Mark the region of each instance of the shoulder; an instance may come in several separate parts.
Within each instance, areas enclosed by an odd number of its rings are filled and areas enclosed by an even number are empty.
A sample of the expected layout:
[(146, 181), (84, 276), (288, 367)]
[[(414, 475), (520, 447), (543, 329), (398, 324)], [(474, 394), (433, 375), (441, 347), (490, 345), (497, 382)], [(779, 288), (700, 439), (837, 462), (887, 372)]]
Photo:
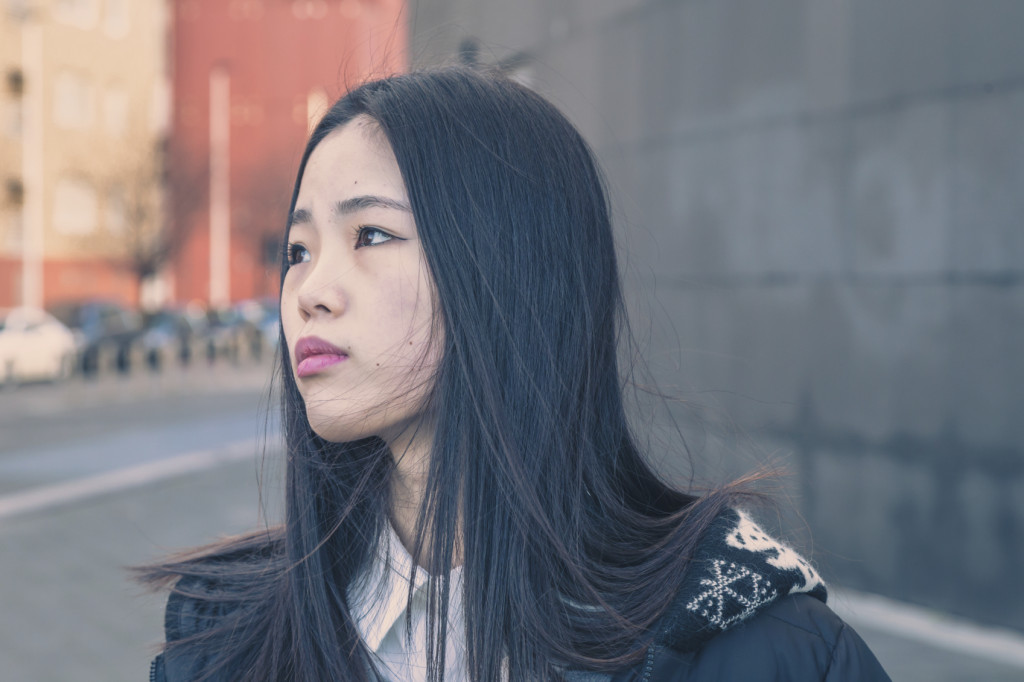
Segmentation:
[[(280, 572), (274, 557), (274, 545), (236, 542), (221, 548), (229, 550), (206, 555), (191, 562), (181, 572), (168, 597), (164, 620), (166, 645), (164, 651), (153, 663), (151, 678), (160, 682), (175, 682), (195, 679), (216, 667), (215, 663), (226, 650), (227, 639), (236, 640), (257, 628), (262, 605), (266, 605), (273, 597)], [(216, 680), (221, 679), (215, 675), (203, 679)]]
[(761, 681), (820, 680), (831, 682), (888, 680), (886, 675), (862, 639), (826, 606), (827, 589), (811, 562), (761, 529), (744, 511), (734, 509), (725, 511), (712, 522), (697, 545), (681, 585), (661, 621), (654, 644), (637, 677), (618, 677), (622, 680), (700, 680), (737, 679)]
[(191, 576), (185, 576), (179, 580), (172, 590), (167, 600), (164, 623), (166, 642), (172, 643), (198, 636), (215, 629), (225, 618), (237, 610), (239, 605), (236, 600), (224, 596), (219, 584), (212, 580)]
[(805, 594), (793, 594), (778, 601), (741, 623), (716, 635), (698, 650), (684, 653), (666, 647), (656, 652), (649, 667), (650, 682), (737, 679), (753, 681), (818, 680), (829, 682), (883, 682), (890, 679), (859, 635), (820, 600)]
[(162, 682), (180, 682), (196, 679), (200, 671), (204, 670), (214, 658), (213, 653), (218, 649), (209, 636), (216, 633), (219, 627), (225, 624), (225, 620), (237, 611), (237, 604), (213, 597), (217, 592), (211, 581), (191, 576), (184, 576), (173, 588), (168, 598), (164, 619), (166, 647), (153, 663), (152, 679)]

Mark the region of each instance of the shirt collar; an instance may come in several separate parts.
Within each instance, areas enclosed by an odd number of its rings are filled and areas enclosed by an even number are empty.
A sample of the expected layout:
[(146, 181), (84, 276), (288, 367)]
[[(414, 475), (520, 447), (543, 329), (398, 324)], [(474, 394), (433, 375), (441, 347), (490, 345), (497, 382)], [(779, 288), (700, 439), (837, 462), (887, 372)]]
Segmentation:
[[(372, 651), (378, 650), (383, 639), (406, 610), (409, 594), (409, 582), (415, 563), (389, 522), (370, 564), (362, 575), (351, 583), (347, 591), (351, 611), (358, 631), (363, 640)], [(412, 588), (414, 593), (423, 590), (430, 577), (426, 570), (418, 568)]]

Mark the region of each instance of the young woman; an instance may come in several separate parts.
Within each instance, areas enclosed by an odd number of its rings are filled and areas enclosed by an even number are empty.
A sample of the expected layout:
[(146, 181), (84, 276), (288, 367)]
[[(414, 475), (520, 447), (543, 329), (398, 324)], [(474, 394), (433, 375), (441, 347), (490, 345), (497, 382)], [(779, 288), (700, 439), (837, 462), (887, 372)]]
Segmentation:
[(166, 618), (168, 645), (152, 667), (156, 680), (845, 680), (888, 680), (863, 642), (824, 605), (825, 588), (814, 569), (795, 552), (767, 537), (737, 505), (739, 493), (727, 488), (697, 498), (664, 484), (647, 465), (628, 427), (617, 355), (624, 323), (613, 237), (601, 178), (586, 144), (558, 110), (531, 91), (506, 80), (465, 69), (447, 69), (374, 81), (351, 92), (329, 109), (308, 142), (296, 182), (288, 224), (281, 286), (283, 427), (287, 448), (287, 499), (284, 525), (193, 552), (147, 571), (150, 582), (173, 585)]

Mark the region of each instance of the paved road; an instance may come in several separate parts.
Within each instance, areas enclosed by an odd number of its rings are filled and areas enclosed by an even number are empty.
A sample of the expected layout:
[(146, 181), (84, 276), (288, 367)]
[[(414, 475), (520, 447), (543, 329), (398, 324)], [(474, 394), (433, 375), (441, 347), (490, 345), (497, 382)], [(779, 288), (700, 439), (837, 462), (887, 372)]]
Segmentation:
[(266, 363), (257, 365), (194, 365), (185, 370), (158, 375), (143, 373), (129, 377), (113, 375), (96, 380), (76, 380), (58, 385), (34, 385), (0, 392), (0, 496), (23, 489), (137, 465), (189, 451), (206, 449), (277, 433), (276, 404), (269, 406), (271, 367)]
[[(965, 642), (968, 637), (943, 633), (956, 646), (970, 645), (964, 649), (937, 645), (934, 639), (927, 637), (923, 640), (905, 633), (893, 635), (893, 623), (879, 621), (878, 617), (864, 618), (862, 605), (856, 599), (837, 589), (829, 603), (866, 641), (895, 682), (1024, 682), (1024, 638), (1015, 633), (1009, 633), (1014, 640), (1010, 644), (1016, 652), (1016, 664), (1001, 662), (979, 650), (976, 642)], [(941, 612), (926, 612), (926, 625), (924, 629), (927, 633), (929, 621), (940, 629), (955, 625), (957, 629), (974, 628), (969, 624), (960, 624)], [(888, 617), (899, 618), (903, 615), (897, 612)]]
[[(163, 596), (146, 594), (132, 584), (124, 567), (149, 561), (168, 551), (208, 541), (220, 535), (253, 528), (278, 515), (272, 508), (261, 513), (259, 475), (263, 471), (263, 490), (268, 500), (276, 500), (280, 489), (279, 458), (254, 456), (216, 464), (207, 468), (0, 520), (0, 653), (0, 680), (38, 682), (80, 680), (109, 682), (145, 680), (153, 647), (162, 639)], [(62, 442), (80, 458), (87, 450), (87, 442), (110, 442), (111, 422), (102, 427), (92, 423), (127, 413), (143, 441), (152, 434), (189, 447), (196, 444), (183, 436), (180, 441), (167, 423), (178, 423), (178, 431), (189, 431), (189, 424), (202, 424), (209, 448), (234, 440), (241, 432), (253, 437), (265, 373), (260, 367), (231, 373), (227, 370), (179, 379), (162, 379), (164, 395), (141, 379), (89, 388), (65, 387), (58, 400), (50, 387), (39, 387), (16, 397), (0, 395), (0, 415), (7, 409), (22, 410), (21, 417), (1, 416), (0, 472), (9, 461), (19, 461), (37, 445), (20, 433), (9, 446), (10, 428), (32, 423), (38, 438), (37, 452), (60, 453)], [(867, 640), (897, 682), (1024, 681), (1024, 669), (890, 634), (869, 621), (856, 621), (857, 604), (839, 600), (838, 606)], [(115, 451), (90, 471), (105, 471), (124, 462)], [(95, 391), (110, 391), (115, 408), (100, 408)], [(82, 464), (71, 473), (54, 472), (48, 480), (59, 481), (88, 469)], [(94, 429), (89, 438), (76, 438), (76, 428)], [(210, 426), (210, 422), (225, 425), (223, 432)], [(241, 414), (253, 415), (247, 427)], [(64, 414), (66, 421), (50, 423)]]

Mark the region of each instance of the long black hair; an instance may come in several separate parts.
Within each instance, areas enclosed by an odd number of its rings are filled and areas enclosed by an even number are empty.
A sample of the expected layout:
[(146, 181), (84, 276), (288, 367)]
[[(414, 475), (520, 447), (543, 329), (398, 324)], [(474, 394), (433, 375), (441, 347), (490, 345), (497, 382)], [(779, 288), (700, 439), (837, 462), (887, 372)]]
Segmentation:
[[(636, 445), (623, 404), (625, 378), (619, 367), (620, 342), (627, 331), (609, 207), (601, 175), (588, 146), (568, 120), (541, 96), (509, 80), (463, 67), (394, 76), (357, 87), (332, 106), (310, 136), (296, 180), (292, 211), (308, 158), (324, 137), (358, 117), (368, 117), (385, 137), (399, 164), (433, 283), (440, 358), (428, 399), (436, 422), (417, 542), (430, 567), (451, 567), (456, 546), (462, 550), (468, 671), (479, 680), (554, 680), (566, 669), (613, 671), (640, 660), (679, 584), (698, 537), (718, 512), (734, 500), (729, 488), (695, 498), (660, 481)], [(173, 645), (192, 656), (202, 652), (223, 675), (256, 680), (369, 680), (372, 666), (349, 609), (345, 588), (366, 568), (387, 521), (393, 458), (381, 440), (329, 443), (311, 431), (282, 338), (281, 355), (283, 427), (288, 461), (286, 515), (284, 525), (183, 556), (148, 571), (150, 581), (167, 583), (184, 575), (177, 588), (218, 618), (213, 628)], [(428, 655), (432, 680), (443, 675), (449, 580), (445, 570), (433, 572), (428, 593)]]

